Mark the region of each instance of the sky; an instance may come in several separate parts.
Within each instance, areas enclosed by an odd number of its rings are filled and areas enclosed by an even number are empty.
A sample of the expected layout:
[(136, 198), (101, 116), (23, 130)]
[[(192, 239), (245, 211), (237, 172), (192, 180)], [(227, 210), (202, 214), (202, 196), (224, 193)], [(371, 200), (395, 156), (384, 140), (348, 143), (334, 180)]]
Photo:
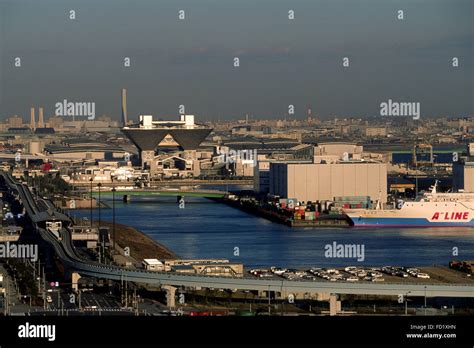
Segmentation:
[[(56, 102), (95, 102), (97, 116), (104, 114), (120, 120), (120, 88), (127, 88), (129, 118), (136, 120), (139, 114), (153, 114), (156, 118), (177, 119), (179, 105), (184, 105), (186, 114), (195, 114), (198, 121), (245, 118), (282, 118), (287, 116), (289, 104), (295, 106), (294, 118), (304, 118), (310, 105), (315, 118), (380, 116), (380, 104), (385, 101), (420, 102), (421, 117), (443, 116), (462, 117), (474, 115), (474, 54), (473, 43), (474, 1), (466, 0), (200, 0), (0, 0), (0, 120), (18, 114), (28, 121), (30, 106), (44, 106), (46, 118), (54, 113)], [(452, 67), (452, 57), (459, 57), (459, 67)], [(185, 20), (178, 20), (179, 10), (185, 10)], [(131, 67), (124, 67), (124, 57), (130, 57)], [(343, 57), (349, 57), (349, 67), (343, 67)], [(294, 10), (294, 20), (287, 19), (289, 10)], [(404, 20), (397, 19), (399, 10), (404, 10)], [(15, 67), (15, 57), (21, 58), (21, 67)], [(234, 67), (234, 57), (240, 58), (240, 67)], [(75, 10), (76, 18), (70, 20), (70, 10)]]

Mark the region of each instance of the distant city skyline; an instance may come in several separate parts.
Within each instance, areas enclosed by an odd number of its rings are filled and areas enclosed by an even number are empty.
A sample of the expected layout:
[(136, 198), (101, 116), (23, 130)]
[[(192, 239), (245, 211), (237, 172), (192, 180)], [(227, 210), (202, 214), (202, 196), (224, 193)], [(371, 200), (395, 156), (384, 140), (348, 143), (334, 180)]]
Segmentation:
[[(306, 118), (309, 105), (314, 117), (371, 117), (380, 115), (380, 104), (389, 100), (420, 103), (421, 118), (436, 116), (460, 117), (473, 116), (474, 104), (473, 2), (468, 0), (445, 0), (381, 2), (373, 0), (343, 1), (223, 1), (209, 0), (194, 2), (189, 1), (111, 0), (96, 1), (22, 0), (0, 0), (0, 121), (17, 114), (28, 123), (30, 107), (44, 107), (45, 120), (55, 113), (55, 104), (65, 99), (75, 102), (94, 102), (97, 117), (104, 114), (121, 121), (121, 88), (127, 89), (129, 119), (136, 121), (139, 114), (152, 114), (156, 118), (170, 119), (178, 117), (180, 105), (184, 105), (186, 113), (196, 115), (197, 122), (231, 119), (258, 118)], [(295, 105), (295, 115), (288, 115), (288, 105)], [(404, 10), (404, 20), (397, 19), (397, 10)], [(452, 67), (453, 56), (459, 58), (459, 67)], [(178, 20), (179, 10), (184, 10), (185, 20)], [(130, 57), (130, 67), (124, 67), (124, 57)], [(343, 67), (343, 57), (349, 57), (349, 67)], [(75, 10), (76, 19), (69, 19), (69, 10)], [(288, 19), (288, 10), (294, 10), (295, 19)], [(240, 67), (233, 67), (235, 57), (240, 58)], [(21, 58), (21, 67), (15, 67), (16, 57)]]

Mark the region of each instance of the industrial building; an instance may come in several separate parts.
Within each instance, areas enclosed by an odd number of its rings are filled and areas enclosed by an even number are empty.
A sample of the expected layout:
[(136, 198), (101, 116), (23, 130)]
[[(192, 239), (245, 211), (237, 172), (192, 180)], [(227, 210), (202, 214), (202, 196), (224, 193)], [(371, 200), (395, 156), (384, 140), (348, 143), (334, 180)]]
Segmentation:
[[(324, 142), (314, 146), (309, 144), (302, 144), (293, 147), (285, 151), (265, 153), (266, 157), (259, 151), (258, 159), (254, 174), (254, 190), (259, 193), (273, 193), (270, 189), (270, 172), (271, 164), (327, 164), (345, 164), (350, 163), (354, 164), (359, 163), (364, 164), (386, 162), (386, 160), (379, 154), (364, 152), (362, 145), (349, 142), (332, 142), (328, 143)], [(332, 196), (342, 196), (345, 194), (335, 194)], [(333, 171), (337, 171), (338, 166), (335, 166)], [(370, 168), (368, 167), (352, 167), (355, 168)], [(291, 198), (297, 198), (296, 196), (290, 195)], [(344, 168), (349, 171), (349, 166)], [(323, 168), (332, 168), (334, 167), (320, 167)], [(331, 200), (334, 198), (323, 198)], [(278, 183), (273, 183), (274, 187)], [(387, 192), (384, 188), (383, 193)]]
[(109, 159), (113, 158), (118, 159), (124, 158), (125, 152), (122, 148), (102, 141), (96, 141), (86, 138), (68, 138), (70, 139), (65, 139), (60, 143), (53, 143), (45, 145), (44, 148), (45, 153), (52, 159), (57, 160), (86, 160)]
[(165, 269), (165, 267), (163, 263), (157, 259), (143, 259), (142, 264), (144, 268), (145, 269), (151, 271), (164, 271)]
[(386, 137), (387, 135), (387, 131), (386, 127), (372, 126), (368, 126), (365, 130), (365, 136), (368, 137)]
[(343, 161), (336, 163), (270, 163), (270, 194), (277, 195), (283, 198), (295, 198), (301, 201), (310, 201), (333, 200), (337, 196), (370, 196), (371, 200), (375, 201), (380, 199), (383, 204), (387, 201), (387, 168), (385, 163), (381, 163), (360, 161)]
[(244, 272), (243, 263), (232, 263), (225, 259), (205, 259), (201, 260), (164, 260), (165, 269), (179, 273), (196, 274), (200, 274), (216, 276), (243, 277)]
[(467, 156), (462, 156), (458, 162), (453, 163), (453, 189), (456, 191), (462, 190), (465, 192), (474, 192), (474, 143), (469, 143), (467, 146)]

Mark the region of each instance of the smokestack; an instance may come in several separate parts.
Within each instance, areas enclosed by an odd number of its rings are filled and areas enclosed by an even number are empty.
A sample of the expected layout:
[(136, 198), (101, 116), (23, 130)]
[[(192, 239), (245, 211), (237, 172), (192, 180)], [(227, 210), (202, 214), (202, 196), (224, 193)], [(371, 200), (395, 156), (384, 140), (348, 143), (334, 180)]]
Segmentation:
[(122, 89), (122, 115), (123, 125), (124, 127), (127, 126), (128, 122), (127, 110), (126, 97), (126, 89)]
[(44, 128), (44, 124), (43, 111), (43, 107), (40, 107), (39, 109), (38, 124), (38, 128)]
[(36, 127), (35, 126), (35, 108), (33, 107), (31, 107), (30, 112), (30, 129), (34, 131)]

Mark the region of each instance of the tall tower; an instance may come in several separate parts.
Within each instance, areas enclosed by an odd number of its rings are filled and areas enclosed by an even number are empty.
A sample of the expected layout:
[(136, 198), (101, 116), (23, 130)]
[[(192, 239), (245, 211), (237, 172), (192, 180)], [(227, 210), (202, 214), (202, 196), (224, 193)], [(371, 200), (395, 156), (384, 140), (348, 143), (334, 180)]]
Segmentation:
[(127, 99), (127, 91), (126, 89), (122, 89), (122, 115), (123, 127), (126, 127), (128, 123), (127, 108), (126, 97)]
[(38, 128), (44, 128), (44, 125), (43, 110), (44, 112), (43, 107), (40, 107), (39, 109), (38, 124)]
[(30, 109), (30, 129), (34, 131), (36, 129), (35, 118), (35, 109), (36, 108), (32, 107)]

